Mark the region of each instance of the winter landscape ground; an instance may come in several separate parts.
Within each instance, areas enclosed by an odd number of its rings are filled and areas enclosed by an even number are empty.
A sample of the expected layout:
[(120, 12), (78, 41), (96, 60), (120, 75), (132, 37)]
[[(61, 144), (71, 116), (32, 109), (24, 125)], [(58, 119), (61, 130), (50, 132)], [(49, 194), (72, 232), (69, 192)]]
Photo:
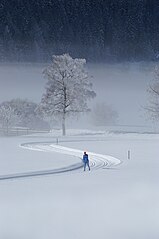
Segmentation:
[[(153, 64), (142, 64), (90, 66), (90, 70), (94, 78), (93, 80), (94, 88), (97, 93), (97, 100), (104, 100), (115, 107), (119, 114), (119, 125), (115, 127), (103, 127), (100, 131), (89, 126), (89, 122), (81, 119), (75, 122), (76, 130), (67, 130), (67, 136), (61, 137), (61, 133), (57, 130), (52, 132), (12, 137), (0, 137), (0, 239), (50, 239), (54, 238), (63, 239), (97, 239), (115, 239), (119, 238), (126, 239), (159, 239), (159, 224), (158, 220), (159, 210), (159, 194), (158, 189), (159, 181), (158, 174), (159, 162), (158, 158), (159, 152), (158, 142), (159, 136), (155, 127), (145, 120), (141, 106), (145, 104), (147, 97), (146, 89), (152, 78)], [(45, 81), (42, 77), (42, 70), (44, 66), (40, 65), (33, 66), (29, 64), (0, 64), (1, 78), (0, 101), (9, 100), (16, 97), (27, 98), (39, 102), (44, 89)], [(89, 153), (90, 159), (91, 171), (83, 172), (81, 160), (82, 155), (85, 150)], [(128, 159), (128, 150), (130, 150), (130, 159)]]
[[(0, 177), (12, 174), (20, 174), (40, 171), (55, 170), (51, 174), (47, 175), (31, 176), (27, 178), (20, 178), (0, 180), (0, 238), (24, 239), (33, 238), (41, 239), (45, 238), (49, 239), (54, 238), (105, 238), (114, 239), (118, 238), (131, 239), (135, 238), (150, 239), (150, 238), (157, 239), (159, 236), (159, 225), (158, 221), (159, 209), (158, 176), (159, 161), (158, 160), (159, 151), (158, 144), (159, 136), (154, 134), (109, 134), (105, 132), (87, 132), (68, 131), (68, 136), (59, 138), (59, 145), (56, 144), (57, 134), (46, 134), (5, 138), (0, 139), (1, 154), (0, 161)], [(83, 172), (83, 168), (75, 168), (80, 165), (82, 154), (85, 149), (90, 153), (90, 157), (91, 171)], [(127, 159), (127, 151), (131, 149), (131, 158)], [(60, 168), (69, 169), (65, 172), (57, 173)], [(74, 168), (75, 170), (69, 171)]]

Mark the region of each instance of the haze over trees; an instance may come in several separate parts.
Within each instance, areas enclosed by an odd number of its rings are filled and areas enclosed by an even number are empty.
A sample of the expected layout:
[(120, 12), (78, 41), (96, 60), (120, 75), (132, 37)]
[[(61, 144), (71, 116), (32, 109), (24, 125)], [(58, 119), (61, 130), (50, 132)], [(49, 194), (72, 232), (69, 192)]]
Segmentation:
[(101, 126), (112, 125), (116, 124), (118, 119), (118, 115), (117, 111), (114, 110), (112, 106), (107, 104), (104, 102), (97, 102), (93, 107), (91, 111), (90, 118), (91, 118), (91, 122), (96, 126)]
[(11, 106), (9, 102), (4, 102), (0, 104), (0, 124), (2, 128), (6, 128), (8, 132), (9, 127), (15, 126), (18, 122), (18, 117), (16, 113), (15, 112), (15, 111)]
[(2, 128), (6, 128), (18, 126), (25, 127), (32, 129), (48, 129), (49, 127), (49, 125), (37, 114), (36, 109), (38, 105), (35, 103), (27, 100), (19, 99), (13, 99), (10, 101), (5, 101), (0, 104), (0, 123)]
[(106, 0), (65, 0), (23, 0), (19, 1), (15, 0), (1, 0), (0, 5), (0, 60), (4, 61), (7, 60), (19, 61), (24, 60), (29, 60), (45, 61), (50, 59), (51, 54), (61, 54), (68, 52), (74, 57), (78, 57), (85, 58), (90, 61), (117, 61), (126, 60), (130, 61), (139, 60), (151, 60), (158, 56), (159, 48), (159, 27), (158, 29), (159, 21), (158, 13), (159, 11), (159, 0)]
[(149, 86), (148, 90), (149, 96), (149, 103), (146, 108), (147, 112), (148, 110), (149, 116), (153, 121), (158, 121), (159, 119), (159, 65), (155, 67), (154, 74), (154, 78), (150, 85)]
[(96, 96), (95, 92), (92, 89), (92, 85), (90, 82), (89, 76), (87, 72), (84, 67), (86, 63), (85, 59), (74, 59), (68, 54), (58, 56), (54, 55), (51, 65), (47, 67), (44, 71), (44, 77), (47, 79), (46, 90), (45, 94), (43, 94), (40, 105), (39, 104), (38, 110), (45, 118), (49, 117), (58, 120), (62, 125), (62, 131), (64, 136), (66, 133), (66, 119), (70, 116), (76, 116), (80, 113), (89, 111), (87, 103), (88, 101)]

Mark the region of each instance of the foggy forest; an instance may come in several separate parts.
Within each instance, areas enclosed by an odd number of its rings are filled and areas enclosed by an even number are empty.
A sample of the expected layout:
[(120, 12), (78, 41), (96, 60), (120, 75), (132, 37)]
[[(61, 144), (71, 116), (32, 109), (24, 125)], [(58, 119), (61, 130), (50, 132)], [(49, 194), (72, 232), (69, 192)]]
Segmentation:
[(35, 0), (21, 1), (13, 0), (11, 1), (1, 0), (0, 5), (0, 61), (48, 61), (51, 55), (56, 54), (70, 53), (74, 57), (85, 58), (92, 62), (106, 61), (107, 62), (130, 61), (151, 61), (158, 57), (159, 51), (159, 43), (158, 41), (159, 31), (158, 27), (159, 21), (158, 13), (159, 9), (159, 2), (156, 0), (136, 0), (132, 1), (122, 0), (58, 0), (51, 1), (47, 0)]

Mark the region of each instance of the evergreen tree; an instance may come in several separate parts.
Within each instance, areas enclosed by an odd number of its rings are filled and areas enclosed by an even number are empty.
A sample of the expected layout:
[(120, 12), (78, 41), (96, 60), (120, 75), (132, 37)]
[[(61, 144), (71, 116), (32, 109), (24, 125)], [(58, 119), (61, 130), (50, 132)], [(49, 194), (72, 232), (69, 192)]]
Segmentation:
[(92, 61), (101, 60), (143, 60), (154, 59), (159, 50), (159, 30), (158, 26), (159, 22), (158, 14), (159, 8), (159, 4), (158, 0), (135, 0), (131, 1), (125, 0), (56, 0), (19, 0), (1, 0), (0, 5), (0, 60), (15, 60), (19, 59), (34, 60), (46, 60), (50, 58), (50, 54), (61, 54), (68, 52), (75, 57), (81, 57), (86, 58)]

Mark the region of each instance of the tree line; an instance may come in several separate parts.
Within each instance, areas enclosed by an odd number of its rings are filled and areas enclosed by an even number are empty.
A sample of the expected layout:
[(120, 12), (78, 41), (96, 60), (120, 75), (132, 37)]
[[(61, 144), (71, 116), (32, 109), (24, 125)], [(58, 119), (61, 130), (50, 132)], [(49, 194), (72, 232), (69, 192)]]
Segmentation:
[(73, 57), (78, 57), (85, 58), (90, 61), (117, 61), (153, 60), (158, 58), (159, 46), (159, 27), (158, 29), (159, 19), (158, 14), (159, 8), (159, 4), (158, 0), (135, 0), (131, 1), (125, 0), (29, 0), (27, 1), (23, 0), (19, 1), (15, 0), (1, 0), (0, 7), (0, 60), (13, 60), (19, 61), (26, 60), (45, 61), (50, 59), (50, 51), (54, 54), (62, 54), (66, 52), (70, 53)]

